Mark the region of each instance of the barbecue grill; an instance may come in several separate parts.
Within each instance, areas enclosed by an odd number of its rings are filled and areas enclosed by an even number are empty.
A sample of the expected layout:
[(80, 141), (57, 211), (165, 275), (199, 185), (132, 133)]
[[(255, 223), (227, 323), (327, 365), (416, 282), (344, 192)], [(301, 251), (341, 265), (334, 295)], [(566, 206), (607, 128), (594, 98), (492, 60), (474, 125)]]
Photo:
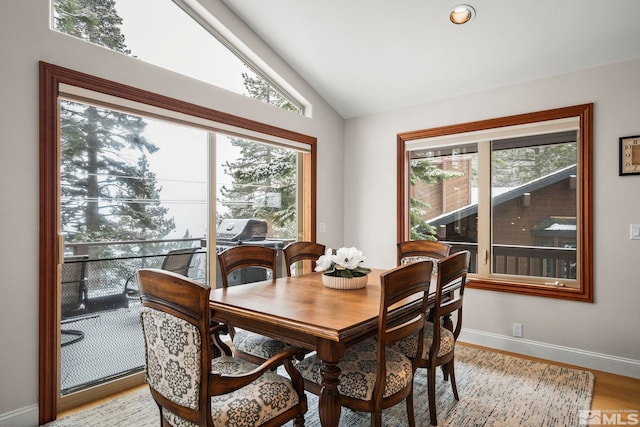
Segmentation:
[[(282, 250), (284, 243), (282, 240), (267, 239), (267, 221), (259, 219), (225, 219), (221, 221), (216, 230), (216, 255), (232, 246), (245, 245), (256, 245), (270, 247), (278, 250), (277, 261), (278, 267), (277, 276), (282, 276), (283, 271), (280, 267), (282, 265)], [(231, 272), (229, 276), (228, 281), (229, 286), (259, 281), (267, 279), (267, 269), (250, 267)], [(221, 286), (220, 268), (216, 256), (216, 283)]]
[(234, 246), (243, 241), (250, 241), (265, 240), (267, 233), (267, 221), (258, 219), (224, 219), (219, 224), (216, 231), (216, 235), (217, 245), (224, 246)]

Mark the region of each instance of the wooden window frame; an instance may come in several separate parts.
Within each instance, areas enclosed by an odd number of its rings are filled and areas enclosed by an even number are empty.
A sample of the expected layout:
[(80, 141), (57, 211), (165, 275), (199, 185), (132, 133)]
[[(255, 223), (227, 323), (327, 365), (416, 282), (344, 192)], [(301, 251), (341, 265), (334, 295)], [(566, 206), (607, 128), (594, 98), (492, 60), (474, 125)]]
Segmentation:
[(470, 277), (469, 287), (473, 288), (586, 302), (594, 302), (593, 281), (593, 163), (592, 155), (593, 145), (593, 104), (591, 103), (498, 118), (406, 132), (397, 134), (397, 242), (409, 240), (409, 153), (406, 149), (407, 143), (417, 140), (533, 123), (566, 118), (578, 117), (580, 122), (578, 157), (578, 225), (577, 237), (579, 251), (578, 288), (553, 287), (527, 283), (522, 281)]
[(59, 186), (60, 163), (59, 134), (59, 112), (58, 101), (61, 85), (65, 84), (148, 105), (227, 125), (308, 145), (310, 149), (303, 166), (305, 175), (304, 185), (309, 194), (305, 207), (309, 207), (309, 215), (304, 217), (304, 228), (311, 240), (316, 240), (317, 139), (313, 137), (161, 95), (41, 61), (39, 65), (39, 147), (40, 157), (39, 202), (39, 350), (38, 379), (39, 425), (56, 420), (58, 403), (58, 383), (59, 373), (58, 350), (60, 346), (59, 328), (60, 308), (57, 286), (58, 268), (62, 254), (58, 232), (60, 223), (59, 212), (60, 191)]

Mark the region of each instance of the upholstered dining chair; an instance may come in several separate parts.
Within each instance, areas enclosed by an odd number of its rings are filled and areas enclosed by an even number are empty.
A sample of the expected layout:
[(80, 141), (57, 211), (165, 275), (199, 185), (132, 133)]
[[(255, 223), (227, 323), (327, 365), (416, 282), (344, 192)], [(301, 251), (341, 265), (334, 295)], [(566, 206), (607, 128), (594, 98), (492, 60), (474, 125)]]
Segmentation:
[(398, 243), (397, 246), (397, 265), (399, 265), (420, 260), (430, 260), (434, 262), (434, 269), (433, 274), (437, 273), (437, 264), (439, 260), (444, 258), (450, 254), (451, 249), (451, 245), (440, 241), (418, 240), (411, 240)]
[[(422, 260), (431, 260), (434, 264), (432, 273), (435, 275), (438, 271), (438, 262), (449, 255), (451, 250), (451, 245), (440, 241), (420, 240), (411, 240), (397, 243), (397, 263), (399, 265)], [(445, 379), (447, 379), (448, 375), (446, 368), (442, 368)], [(427, 314), (427, 320), (432, 319), (433, 315), (430, 311)], [(451, 326), (451, 320), (447, 318), (445, 321), (446, 325)]]
[[(409, 426), (415, 426), (413, 403), (413, 376), (417, 367), (417, 359), (413, 361), (400, 352), (389, 347), (392, 343), (415, 335), (417, 339), (417, 347), (422, 349), (423, 341), (425, 314), (430, 283), (432, 261), (422, 261), (404, 265), (383, 273), (380, 278), (381, 284), (380, 309), (376, 336), (365, 340), (347, 349), (343, 357), (337, 365), (340, 370), (339, 383), (340, 401), (341, 405), (355, 411), (371, 412), (371, 426), (382, 426), (382, 410), (393, 406), (405, 399)], [(315, 355), (311, 355), (296, 364), (305, 381), (305, 389), (319, 395), (322, 389), (321, 380), (322, 361)], [(416, 302), (408, 306), (408, 310), (401, 319), (394, 318), (391, 307), (406, 298), (416, 298)]]
[[(217, 255), (223, 288), (229, 287), (228, 275), (237, 270), (253, 267), (263, 268), (271, 270), (274, 280), (277, 275), (277, 250), (269, 247), (249, 245), (241, 245), (228, 248)], [(254, 363), (262, 363), (276, 354), (292, 347), (289, 344), (249, 331), (228, 325), (229, 333), (232, 339), (234, 355)]]
[[(417, 361), (419, 367), (428, 369), (428, 396), (431, 425), (437, 425), (435, 394), (436, 367), (445, 366), (451, 382), (454, 398), (459, 400), (455, 378), (454, 363), (454, 356), (455, 344), (460, 333), (462, 324), (462, 318), (463, 296), (466, 283), (470, 256), (469, 251), (462, 251), (453, 254), (439, 261), (439, 270), (436, 281), (435, 299), (434, 306), (432, 310), (433, 320), (425, 322), (424, 331), (424, 344), (422, 353), (419, 349), (420, 334), (415, 334), (393, 344), (392, 348)], [(453, 312), (457, 314), (455, 327), (451, 330), (443, 325), (443, 318), (452, 316)], [(459, 282), (460, 286), (453, 296), (448, 287)]]
[[(275, 356), (260, 366), (228, 355), (213, 358), (210, 321), (209, 297), (210, 287), (178, 274), (158, 269), (143, 269), (138, 272), (138, 280), (142, 305), (140, 315), (145, 343), (146, 378), (151, 394), (159, 408), (161, 426), (229, 426), (234, 425), (279, 426), (294, 419), (294, 426), (303, 426), (307, 403), (302, 379), (292, 364), (292, 358), (298, 350), (293, 348)], [(274, 368), (283, 363), (291, 379), (274, 373)]]
[(287, 276), (292, 276), (292, 271), (291, 267), (296, 263), (300, 261), (308, 260), (312, 261), (311, 268), (312, 272), (314, 268), (316, 260), (325, 253), (325, 245), (313, 242), (305, 241), (296, 241), (298, 242), (293, 242), (287, 245), (283, 250)]

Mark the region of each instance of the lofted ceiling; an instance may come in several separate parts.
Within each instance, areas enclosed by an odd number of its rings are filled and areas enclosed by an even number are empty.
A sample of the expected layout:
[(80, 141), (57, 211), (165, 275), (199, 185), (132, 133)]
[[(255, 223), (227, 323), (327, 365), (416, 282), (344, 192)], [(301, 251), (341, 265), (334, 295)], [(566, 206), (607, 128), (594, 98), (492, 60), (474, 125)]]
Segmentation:
[(478, 12), (474, 20), (462, 26), (453, 25), (448, 18), (449, 11), (457, 2), (449, 0), (221, 0), (294, 69), (345, 119), (424, 103), (640, 57), (640, 0), (464, 0)]

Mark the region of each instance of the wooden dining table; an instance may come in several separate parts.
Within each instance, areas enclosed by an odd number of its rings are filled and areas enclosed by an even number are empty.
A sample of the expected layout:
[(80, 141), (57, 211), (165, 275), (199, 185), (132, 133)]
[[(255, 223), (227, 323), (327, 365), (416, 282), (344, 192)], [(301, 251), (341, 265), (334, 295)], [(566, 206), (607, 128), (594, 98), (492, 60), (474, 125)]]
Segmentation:
[[(319, 417), (322, 426), (338, 426), (341, 413), (340, 395), (338, 390), (340, 370), (337, 365), (343, 356), (346, 348), (363, 339), (376, 334), (380, 303), (380, 275), (386, 270), (372, 269), (365, 288), (352, 290), (339, 290), (326, 287), (322, 284), (321, 273), (312, 273), (294, 277), (287, 277), (212, 290), (210, 296), (211, 315), (213, 320), (274, 338), (316, 352), (323, 363), (322, 376), (322, 389), (318, 405)], [(403, 313), (412, 301), (397, 306), (397, 319), (401, 319)], [(430, 299), (434, 297), (431, 290)]]

